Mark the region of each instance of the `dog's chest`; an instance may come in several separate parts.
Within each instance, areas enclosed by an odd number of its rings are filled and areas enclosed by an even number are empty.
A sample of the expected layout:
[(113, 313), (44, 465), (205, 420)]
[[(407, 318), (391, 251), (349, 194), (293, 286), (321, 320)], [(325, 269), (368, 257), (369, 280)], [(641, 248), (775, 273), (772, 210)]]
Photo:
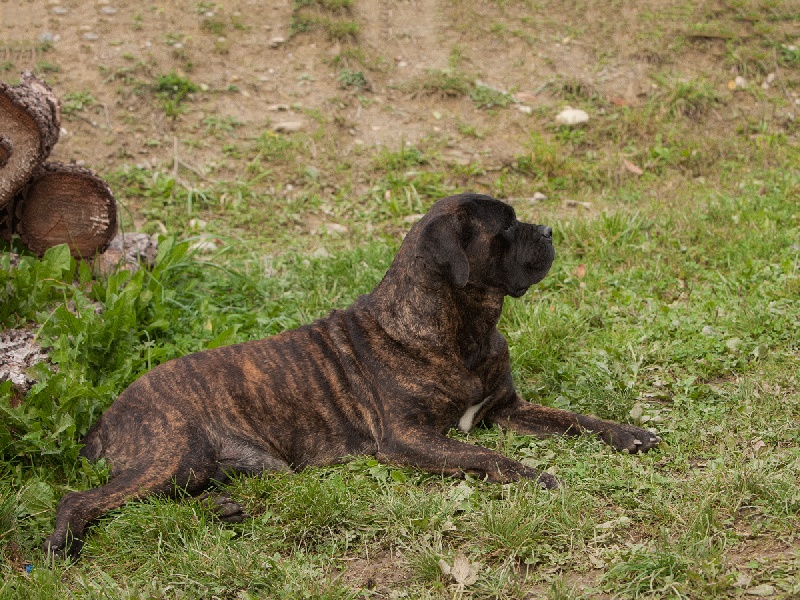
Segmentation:
[(480, 410), (490, 401), (491, 396), (488, 396), (478, 403), (468, 407), (458, 421), (458, 429), (465, 433), (469, 432), (474, 424), (475, 418)]

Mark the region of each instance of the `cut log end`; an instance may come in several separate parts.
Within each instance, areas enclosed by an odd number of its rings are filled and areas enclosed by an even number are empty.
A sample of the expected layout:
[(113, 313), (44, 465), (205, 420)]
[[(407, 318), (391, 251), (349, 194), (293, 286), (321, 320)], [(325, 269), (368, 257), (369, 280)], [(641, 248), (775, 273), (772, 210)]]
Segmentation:
[(60, 134), (60, 104), (48, 86), (30, 73), (22, 73), (19, 86), (11, 86), (0, 82), (0, 133), (4, 142), (0, 143), (0, 209), (9, 204), (18, 190), (22, 188), (36, 169), (49, 155)]
[(49, 248), (62, 243), (68, 244), (72, 255), (78, 258), (88, 258), (105, 250), (116, 232), (117, 223), (116, 202), (110, 189), (106, 183), (87, 169), (74, 165), (48, 163), (39, 169), (30, 182), (18, 195), (15, 202), (15, 229), (23, 242), (30, 250), (41, 256)]

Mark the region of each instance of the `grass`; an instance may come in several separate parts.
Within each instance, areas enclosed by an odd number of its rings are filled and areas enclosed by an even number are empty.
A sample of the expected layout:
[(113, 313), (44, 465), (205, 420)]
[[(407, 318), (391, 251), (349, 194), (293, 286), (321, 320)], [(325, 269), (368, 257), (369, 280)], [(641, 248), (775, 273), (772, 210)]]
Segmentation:
[(93, 107), (98, 103), (88, 90), (85, 91), (68, 93), (63, 97), (61, 109), (63, 115), (74, 115), (77, 113)]
[(164, 111), (167, 116), (174, 120), (184, 111), (183, 102), (193, 93), (200, 91), (200, 87), (192, 82), (187, 77), (172, 71), (172, 72), (158, 76), (152, 88), (156, 96), (161, 100)]
[(294, 36), (317, 30), (325, 32), (330, 40), (340, 42), (355, 42), (358, 38), (360, 28), (359, 24), (351, 18), (353, 10), (353, 0), (294, 0), (292, 18), (290, 26), (290, 34)]
[[(36, 320), (58, 371), (38, 370), (40, 381), (19, 409), (4, 409), (3, 451), (4, 485), (0, 513), (5, 564), (3, 594), (162, 594), (289, 597), (310, 588), (313, 597), (355, 597), (346, 580), (348, 556), (391, 554), (414, 588), (447, 597), (449, 582), (436, 570), (437, 562), (464, 550), (481, 562), (482, 572), (472, 591), (479, 597), (516, 597), (521, 585), (554, 582), (550, 593), (568, 593), (569, 585), (551, 578), (554, 572), (598, 572), (582, 595), (604, 590), (623, 597), (702, 597), (735, 595), (739, 574), (754, 572), (757, 584), (791, 591), (798, 564), (788, 549), (765, 559), (779, 561), (782, 571), (739, 565), (734, 551), (754, 540), (792, 537), (800, 510), (797, 420), (800, 410), (795, 367), (800, 341), (795, 310), (799, 224), (785, 194), (799, 184), (794, 174), (771, 171), (757, 173), (737, 192), (724, 194), (693, 187), (695, 211), (689, 216), (679, 205), (619, 212), (594, 219), (554, 223), (559, 260), (551, 275), (524, 299), (508, 302), (503, 321), (520, 390), (535, 401), (654, 426), (666, 441), (663, 449), (642, 457), (616, 454), (589, 438), (534, 440), (482, 429), (464, 437), (556, 473), (566, 485), (552, 494), (527, 485), (495, 486), (472, 480), (457, 482), (360, 458), (345, 466), (238, 479), (228, 487), (255, 519), (234, 527), (217, 524), (198, 503), (155, 499), (129, 505), (103, 518), (91, 532), (80, 564), (45, 566), (36, 548), (51, 526), (55, 501), (66, 490), (96, 485), (105, 471), (74, 462), (78, 439), (115, 394), (154, 363), (220, 343), (265, 336), (310, 320), (372, 288), (388, 265), (396, 243), (373, 242), (322, 261), (286, 255), (274, 263), (271, 278), (249, 275), (244, 256), (233, 270), (195, 259), (184, 244), (165, 244), (153, 273), (121, 274), (95, 283), (59, 248), (40, 260), (29, 258), (4, 276), (3, 322), (9, 327)], [(379, 159), (388, 168), (420, 164), (421, 157), (405, 151)], [(31, 575), (19, 574), (23, 564), (34, 564)], [(586, 265), (585, 275), (575, 276), (578, 263)], [(132, 563), (144, 577), (128, 573)], [(73, 301), (77, 315), (63, 308)]]
[[(329, 63), (335, 109), (291, 105), (316, 124), (290, 136), (272, 132), (268, 125), (199, 111), (174, 123), (183, 163), (140, 165), (131, 157), (103, 172), (124, 207), (123, 222), (163, 236), (157, 266), (133, 275), (121, 272), (97, 281), (61, 247), (11, 268), (6, 245), (0, 256), (0, 327), (35, 327), (54, 364), (35, 368), (36, 385), (14, 409), (10, 382), (0, 384), (0, 598), (110, 597), (331, 598), (389, 597), (452, 598), (461, 591), (441, 566), (462, 555), (481, 568), (463, 598), (724, 598), (797, 596), (800, 454), (799, 332), (800, 238), (797, 123), (790, 118), (800, 73), (793, 16), (769, 0), (738, 0), (718, 10), (674, 4), (657, 15), (642, 11), (631, 18), (632, 42), (658, 65), (650, 93), (631, 103), (614, 103), (581, 77), (554, 77), (522, 125), (505, 126), (511, 96), (475, 83), (473, 40), (488, 33), (510, 45), (534, 38), (540, 46), (569, 35), (591, 50), (585, 31), (558, 12), (540, 23), (526, 2), (460, 3), (450, 16), (462, 38), (449, 54), (450, 69), (430, 69), (390, 88), (394, 60), (361, 48), (351, 0), (297, 0), (292, 19), (347, 46)], [(254, 518), (238, 525), (221, 525), (194, 499), (135, 501), (103, 517), (90, 529), (81, 562), (48, 564), (38, 548), (51, 530), (57, 501), (66, 491), (96, 486), (107, 478), (107, 467), (77, 460), (81, 436), (124, 387), (153, 366), (171, 358), (218, 345), (276, 334), (346, 306), (380, 281), (410, 224), (440, 196), (467, 189), (490, 192), (512, 202), (522, 219), (552, 225), (558, 257), (550, 275), (521, 299), (507, 301), (502, 321), (518, 390), (532, 401), (655, 428), (664, 446), (645, 456), (618, 455), (590, 437), (535, 439), (484, 429), (450, 435), (492, 448), (561, 478), (564, 488), (548, 493), (523, 483), (505, 486), (443, 478), (358, 457), (344, 465), (237, 479), (225, 487)], [(346, 150), (341, 143), (359, 107), (356, 92), (371, 89), (391, 118), (392, 103), (419, 97), (425, 115), (434, 102), (447, 133)], [(108, 74), (126, 101), (145, 91), (170, 104), (174, 120), (197, 87), (185, 74), (148, 62)], [(553, 125), (552, 116), (565, 103), (590, 110), (591, 122), (578, 130)], [(96, 90), (65, 93), (65, 112), (76, 117), (107, 99)], [(684, 71), (685, 56), (707, 49), (718, 70)], [(233, 36), (235, 28), (220, 16), (197, 19), (201, 32)], [(749, 90), (728, 90), (733, 68), (752, 79)], [(3, 56), (13, 73), (30, 50), (10, 48)], [(760, 88), (760, 77), (780, 66), (774, 95)], [(217, 250), (191, 249), (199, 234), (216, 240)], [(467, 165), (452, 162), (453, 149), (470, 150)], [(326, 224), (346, 225), (349, 234), (327, 234)], [(197, 3), (194, 18), (214, 10), (213, 3)], [(622, 56), (612, 35), (602, 52)], [(534, 204), (525, 199), (538, 190), (549, 199)], [(196, 163), (184, 147), (204, 152)], [(172, 137), (152, 141), (172, 148)]]

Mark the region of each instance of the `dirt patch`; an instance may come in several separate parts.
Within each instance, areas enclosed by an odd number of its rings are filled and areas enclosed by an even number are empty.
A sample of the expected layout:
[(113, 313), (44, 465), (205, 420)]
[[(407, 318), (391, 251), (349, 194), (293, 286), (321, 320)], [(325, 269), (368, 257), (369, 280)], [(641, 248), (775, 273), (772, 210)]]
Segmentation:
[(410, 574), (402, 568), (400, 558), (391, 551), (385, 551), (380, 553), (361, 558), (355, 558), (347, 561), (346, 566), (341, 574), (341, 581), (355, 590), (368, 590), (379, 597), (389, 597), (390, 592), (399, 588), (401, 584), (410, 582)]
[[(324, 130), (335, 137), (339, 155), (359, 163), (362, 147), (376, 144), (398, 149), (406, 142), (439, 140), (445, 159), (463, 165), (479, 157), (498, 169), (523, 149), (530, 133), (550, 124), (558, 109), (567, 104), (592, 104), (592, 97), (616, 104), (639, 104), (654, 92), (659, 74), (677, 72), (687, 80), (701, 73), (722, 90), (738, 66), (726, 66), (731, 41), (712, 32), (703, 37), (690, 32), (692, 22), (714, 22), (717, 13), (688, 8), (681, 3), (647, 2), (623, 6), (610, 21), (604, 9), (546, 3), (532, 10), (530, 3), (429, 0), (399, 0), (395, 2), (355, 2), (350, 16), (359, 28), (355, 39), (338, 39), (319, 30), (291, 36), (295, 4), (288, 1), (178, 2), (151, 6), (127, 0), (28, 0), (22, 4), (2, 3), (0, 56), (4, 78), (14, 80), (21, 69), (34, 69), (48, 80), (58, 96), (72, 102), (54, 160), (82, 162), (101, 172), (128, 165), (169, 166), (177, 158), (205, 173), (241, 168), (226, 158), (221, 145), (208, 136), (209, 123), (230, 119), (241, 123), (246, 136), (254, 136), (279, 120), (302, 120), (304, 131)], [(490, 87), (515, 94), (517, 101), (507, 108), (486, 112), (466, 96), (448, 97), (419, 93), (419, 80), (429, 71), (456, 71), (472, 82), (476, 77)], [(173, 72), (199, 85), (177, 115), (169, 116), (152, 90), (159, 76)], [(363, 71), (370, 90), (343, 89), (342, 70)], [(285, 114), (267, 111), (267, 107), (281, 104), (290, 108)], [(87, 101), (82, 109), (75, 109), (76, 97), (83, 93)], [(518, 109), (526, 106), (543, 112), (530, 114)]]

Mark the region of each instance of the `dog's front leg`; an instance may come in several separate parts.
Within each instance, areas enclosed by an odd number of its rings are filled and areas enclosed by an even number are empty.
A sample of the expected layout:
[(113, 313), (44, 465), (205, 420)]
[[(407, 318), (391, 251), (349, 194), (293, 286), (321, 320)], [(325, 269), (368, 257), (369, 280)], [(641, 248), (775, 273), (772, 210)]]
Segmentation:
[(558, 479), (547, 473), (537, 471), (494, 451), (449, 438), (436, 432), (419, 428), (408, 430), (382, 446), (375, 457), (382, 462), (412, 466), (427, 471), (455, 476), (463, 476), (468, 473), (493, 482), (504, 483), (514, 481), (524, 478), (538, 481), (545, 488), (558, 488)]
[(515, 395), (509, 404), (500, 406), (487, 414), (484, 418), (484, 422), (490, 425), (495, 424), (524, 435), (544, 436), (554, 434), (578, 435), (584, 433), (593, 433), (616, 449), (633, 453), (646, 451), (658, 445), (661, 439), (649, 431), (639, 427), (604, 420), (590, 416), (528, 402)]

